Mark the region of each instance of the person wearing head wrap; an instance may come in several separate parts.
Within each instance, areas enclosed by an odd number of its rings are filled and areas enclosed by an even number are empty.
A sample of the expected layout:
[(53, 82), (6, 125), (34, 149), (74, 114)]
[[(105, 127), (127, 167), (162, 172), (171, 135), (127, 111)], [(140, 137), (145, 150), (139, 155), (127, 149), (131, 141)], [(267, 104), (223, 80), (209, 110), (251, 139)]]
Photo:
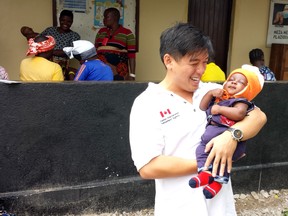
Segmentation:
[(75, 76), (75, 69), (70, 66), (69, 59), (63, 51), (64, 47), (72, 46), (72, 42), (80, 39), (80, 35), (76, 32), (70, 29), (73, 23), (74, 17), (73, 11), (64, 9), (61, 12), (58, 20), (59, 26), (54, 26), (46, 28), (43, 32), (34, 32), (32, 28), (27, 26), (23, 26), (20, 31), (21, 31), (22, 35), (26, 37), (27, 39), (36, 37), (38, 34), (43, 36), (47, 36), (49, 35), (53, 36), (56, 42), (51, 60), (56, 63), (57, 63), (61, 66), (64, 76), (65, 80), (73, 80)]
[(20, 66), (20, 80), (25, 81), (63, 81), (64, 79), (62, 69), (59, 64), (52, 62), (51, 59), (55, 45), (55, 39), (51, 36), (40, 36), (40, 35), (34, 38), (30, 38), (28, 42), (29, 47), (26, 53), (27, 56), (32, 56), (22, 60)]
[[(54, 49), (55, 45), (55, 39), (51, 36), (47, 36), (45, 40), (45, 37), (43, 41), (41, 41), (36, 39), (37, 41), (34, 40), (34, 38), (30, 38), (28, 41), (29, 48), (26, 54), (27, 56), (30, 55), (38, 55), (36, 54), (41, 53), (49, 51)], [(40, 36), (39, 38), (41, 38)]]
[[(203, 193), (206, 198), (210, 199), (217, 195), (221, 188), (223, 183), (228, 183), (229, 179), (229, 173), (225, 170), (224, 176), (217, 176), (213, 178), (210, 171), (206, 171), (204, 165), (208, 156), (209, 152), (205, 152), (206, 145), (211, 139), (227, 130), (231, 131), (235, 129), (231, 128), (236, 122), (243, 120), (247, 113), (254, 109), (255, 103), (251, 102), (262, 90), (264, 83), (264, 79), (257, 67), (249, 65), (245, 65), (231, 72), (223, 85), (223, 89), (214, 89), (207, 92), (200, 103), (200, 109), (206, 112), (208, 121), (205, 132), (201, 138), (201, 142), (196, 151), (197, 163), (199, 175), (190, 179), (189, 184), (192, 188), (197, 188), (204, 185)], [(245, 156), (245, 144), (242, 140), (241, 131), (239, 131), (239, 137), (235, 137), (238, 143), (233, 156), (233, 162)], [(208, 170), (212, 170), (212, 164), (208, 169)]]
[(113, 79), (113, 73), (110, 67), (101, 61), (102, 60), (97, 59), (95, 46), (90, 42), (86, 40), (78, 40), (73, 42), (73, 47), (67, 47), (63, 48), (63, 50), (70, 59), (73, 58), (77, 59), (80, 63), (81, 65), (79, 69), (77, 71), (74, 80), (76, 81), (85, 80), (89, 81), (93, 80), (102, 81), (112, 81)]

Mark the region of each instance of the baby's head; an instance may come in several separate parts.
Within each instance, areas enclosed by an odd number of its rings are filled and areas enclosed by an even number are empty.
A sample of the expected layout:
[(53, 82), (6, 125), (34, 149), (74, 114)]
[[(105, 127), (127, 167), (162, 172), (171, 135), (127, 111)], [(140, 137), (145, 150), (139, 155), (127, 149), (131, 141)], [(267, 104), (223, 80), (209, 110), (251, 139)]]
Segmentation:
[[(261, 91), (263, 87), (264, 83), (264, 78), (257, 67), (249, 65), (243, 65), (242, 67), (231, 72), (223, 86), (224, 89), (228, 91), (229, 94), (234, 96), (236, 98), (245, 98), (250, 101), (256, 97)], [(237, 85), (232, 83), (235, 82), (237, 83)]]
[(27, 26), (23, 26), (20, 30), (23, 35), (25, 34), (29, 34), (34, 33), (33, 29)]

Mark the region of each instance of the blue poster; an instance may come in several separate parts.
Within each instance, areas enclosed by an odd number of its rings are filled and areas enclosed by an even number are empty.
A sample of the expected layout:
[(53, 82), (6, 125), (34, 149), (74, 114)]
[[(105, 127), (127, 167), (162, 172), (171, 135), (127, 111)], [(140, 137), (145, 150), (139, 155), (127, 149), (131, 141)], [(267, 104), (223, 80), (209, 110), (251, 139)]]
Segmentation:
[(95, 0), (94, 9), (94, 26), (97, 27), (103, 27), (103, 16), (105, 9), (112, 7), (116, 8), (119, 10), (120, 14), (120, 18), (119, 22), (122, 26), (124, 23), (124, 0)]

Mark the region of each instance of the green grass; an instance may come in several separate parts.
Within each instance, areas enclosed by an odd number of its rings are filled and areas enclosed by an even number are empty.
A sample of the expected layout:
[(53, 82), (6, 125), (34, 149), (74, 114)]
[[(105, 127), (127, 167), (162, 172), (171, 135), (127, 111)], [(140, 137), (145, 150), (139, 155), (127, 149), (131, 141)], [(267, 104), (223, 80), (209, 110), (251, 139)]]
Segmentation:
[(284, 209), (283, 211), (282, 209), (282, 215), (284, 216), (288, 216), (288, 209)]

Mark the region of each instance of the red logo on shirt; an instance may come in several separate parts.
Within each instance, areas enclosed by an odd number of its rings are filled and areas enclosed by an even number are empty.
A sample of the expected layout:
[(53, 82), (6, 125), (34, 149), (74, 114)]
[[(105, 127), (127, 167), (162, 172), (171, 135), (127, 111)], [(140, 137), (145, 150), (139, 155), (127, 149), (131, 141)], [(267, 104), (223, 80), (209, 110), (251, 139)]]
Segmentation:
[(164, 111), (160, 111), (160, 114), (162, 118), (166, 115), (169, 114), (171, 114), (170, 110), (168, 109)]
[(236, 122), (230, 119), (229, 119), (226, 117), (222, 115), (220, 115), (220, 117), (221, 123), (230, 127), (236, 123)]

